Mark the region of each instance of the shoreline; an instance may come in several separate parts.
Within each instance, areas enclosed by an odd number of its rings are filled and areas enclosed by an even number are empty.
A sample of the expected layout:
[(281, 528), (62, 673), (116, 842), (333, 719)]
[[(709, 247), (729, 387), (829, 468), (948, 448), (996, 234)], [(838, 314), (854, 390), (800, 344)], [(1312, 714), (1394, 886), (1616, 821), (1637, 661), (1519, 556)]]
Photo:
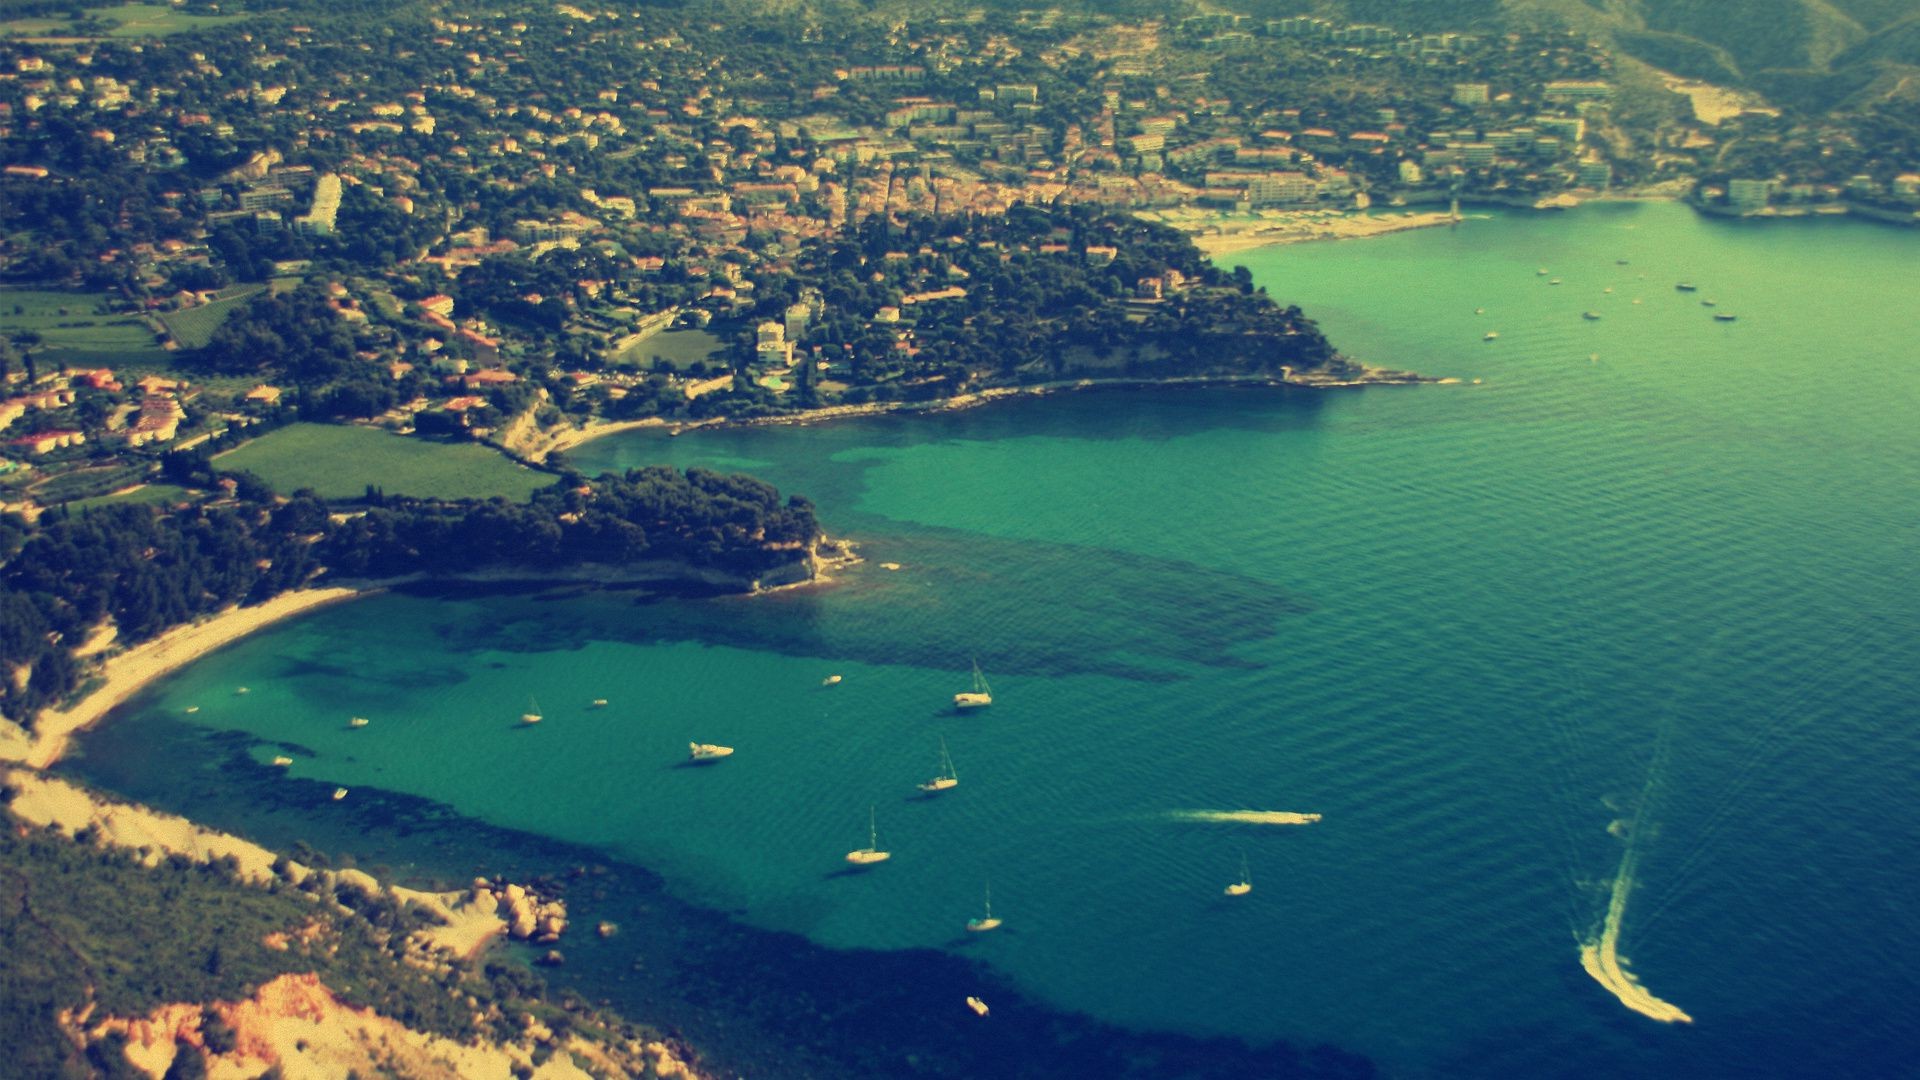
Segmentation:
[[(645, 428), (661, 427), (671, 436), (709, 428), (732, 426), (798, 426), (896, 413), (918, 414), (960, 411), (1015, 397), (1040, 397), (1059, 392), (1172, 388), (1210, 388), (1236, 386), (1299, 387), (1315, 389), (1428, 384), (1449, 385), (1458, 380), (1356, 363), (1361, 373), (1347, 378), (1319, 373), (1296, 373), (1288, 367), (1275, 374), (1182, 376), (1170, 378), (1120, 377), (1092, 377), (1058, 380), (1019, 386), (999, 386), (928, 401), (886, 401), (825, 407), (788, 413), (740, 418), (716, 417), (680, 423), (651, 418), (570, 429), (560, 437), (569, 450), (609, 435)], [(546, 453), (563, 448), (555, 443), (533, 460), (543, 461)]]
[(47, 770), (63, 756), (73, 735), (93, 724), (153, 682), (259, 630), (295, 615), (371, 593), (371, 589), (338, 586), (300, 589), (282, 593), (258, 605), (230, 607), (194, 623), (171, 628), (159, 636), (104, 660), (97, 675), (104, 683), (68, 708), (42, 710), (30, 734), (14, 720), (0, 721), (0, 761), (12, 761), (36, 769)]

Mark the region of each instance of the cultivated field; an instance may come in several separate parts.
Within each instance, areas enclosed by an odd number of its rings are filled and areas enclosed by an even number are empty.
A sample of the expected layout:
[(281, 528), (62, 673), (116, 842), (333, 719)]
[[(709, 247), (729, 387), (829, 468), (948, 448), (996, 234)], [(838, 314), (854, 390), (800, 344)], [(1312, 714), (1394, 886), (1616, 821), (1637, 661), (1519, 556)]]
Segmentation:
[(205, 347), (212, 339), (215, 332), (230, 314), (247, 303), (249, 299), (266, 290), (264, 284), (232, 287), (219, 299), (209, 304), (167, 313), (160, 316), (160, 320), (183, 348), (196, 349)]
[(475, 444), (446, 444), (399, 436), (372, 428), (295, 423), (215, 457), (218, 469), (252, 471), (283, 495), (305, 487), (328, 499), (360, 498), (370, 484), (391, 495), (484, 499), (499, 495), (518, 502), (555, 480), (551, 475), (525, 468), (487, 447)]
[(96, 293), (52, 290), (0, 289), (0, 333), (31, 331), (40, 335), (41, 343), (33, 349), (58, 362), (108, 362), (120, 355), (150, 360), (165, 358), (153, 332), (138, 315), (109, 312), (106, 297)]
[[(94, 9), (86, 14), (114, 24), (105, 36), (112, 38), (162, 37), (181, 32), (222, 26), (247, 19), (247, 15), (204, 16), (187, 14), (166, 6), (147, 4), (126, 4), (118, 7)], [(31, 17), (0, 22), (0, 37), (49, 38), (94, 36), (76, 33), (73, 21), (65, 18)], [(0, 6), (0, 14), (4, 14), (5, 8)]]

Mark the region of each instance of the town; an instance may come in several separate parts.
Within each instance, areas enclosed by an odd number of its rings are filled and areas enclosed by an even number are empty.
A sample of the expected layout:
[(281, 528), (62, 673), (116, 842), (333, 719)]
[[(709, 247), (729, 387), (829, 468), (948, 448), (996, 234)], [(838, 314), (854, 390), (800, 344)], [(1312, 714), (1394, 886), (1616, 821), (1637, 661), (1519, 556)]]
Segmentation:
[[(1183, 237), (1251, 236), (1370, 209), (1374, 217), (1457, 210), (1461, 202), (1547, 208), (1622, 190), (1687, 195), (1705, 212), (1757, 215), (1852, 211), (1912, 222), (1920, 204), (1912, 141), (1809, 127), (1757, 102), (1701, 109), (1686, 87), (1565, 31), (1405, 33), (1382, 26), (1225, 14), (1129, 19), (1051, 9), (835, 19), (800, 8), (732, 26), (720, 15), (579, 5), (451, 5), (354, 15), (177, 8), (158, 37), (15, 28), (0, 43), (0, 203), (4, 203), (0, 499), (24, 511), (138, 490), (169, 453), (206, 454), (295, 419), (369, 423), (403, 433), (489, 441), (538, 463), (560, 433), (596, 421), (762, 416), (857, 403), (931, 399), (1065, 378), (1295, 372), (1343, 364), (1296, 309), (1283, 309), (1205, 261)], [(1265, 352), (1173, 356), (1199, 320), (1264, 337)]]

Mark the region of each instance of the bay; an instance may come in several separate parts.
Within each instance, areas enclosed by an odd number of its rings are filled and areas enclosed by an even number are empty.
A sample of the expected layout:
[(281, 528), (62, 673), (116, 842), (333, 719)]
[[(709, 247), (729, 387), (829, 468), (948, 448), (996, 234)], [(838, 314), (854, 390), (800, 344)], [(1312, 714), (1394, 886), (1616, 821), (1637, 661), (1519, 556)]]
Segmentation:
[[(976, 969), (1033, 1003), (1133, 1029), (1340, 1047), (1398, 1075), (1879, 1074), (1906, 1059), (1920, 1011), (1915, 831), (1920, 430), (1914, 377), (1920, 296), (1910, 234), (1847, 221), (1754, 226), (1701, 219), (1674, 205), (1611, 204), (1555, 216), (1501, 214), (1363, 242), (1258, 250), (1232, 257), (1362, 360), (1459, 378), (1457, 385), (1357, 390), (1091, 392), (931, 416), (610, 438), (575, 452), (585, 472), (655, 463), (746, 470), (808, 497), (867, 557), (831, 586), (753, 598), (647, 598), (572, 590), (387, 595), (316, 613), (197, 663), (88, 736), (70, 768), (101, 785), (271, 840), (311, 839), (412, 871), (445, 870), (447, 830), (409, 831), (416, 817), (471, 823), (466, 864), (514, 837), (543, 838), (653, 872), (675, 903), (830, 948), (963, 958), (936, 970), (956, 1008)], [(1638, 978), (1697, 1022), (1668, 1028), (1629, 1011), (1580, 971), (1577, 943), (1596, 934), (1627, 845), (1639, 855), (1620, 940)], [(623, 943), (569, 942), (586, 980), (618, 1001)], [(1316, 825), (1269, 826), (1193, 821), (1183, 810), (1318, 812)], [(995, 687), (992, 709), (958, 717), (946, 706), (976, 657)], [(865, 844), (869, 807), (893, 860), (865, 874), (842, 873), (842, 853)], [(936, 800), (917, 797), (945, 737), (962, 783)], [(689, 740), (737, 746), (722, 766), (678, 768)], [(989, 878), (1002, 931), (966, 935)], [(1256, 889), (1224, 898), (1244, 856)], [(263, 766), (290, 747), (297, 759), (286, 781)], [(517, 724), (532, 697), (547, 719)]]

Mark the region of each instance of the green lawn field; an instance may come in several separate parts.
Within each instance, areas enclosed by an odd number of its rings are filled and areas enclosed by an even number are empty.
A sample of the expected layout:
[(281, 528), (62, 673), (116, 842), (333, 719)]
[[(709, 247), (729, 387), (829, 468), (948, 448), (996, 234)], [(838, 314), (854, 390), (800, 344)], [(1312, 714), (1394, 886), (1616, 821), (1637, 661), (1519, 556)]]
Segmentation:
[(209, 304), (164, 314), (160, 318), (174, 338), (183, 348), (196, 349), (205, 347), (212, 339), (215, 332), (229, 315), (267, 288), (263, 285), (249, 285), (226, 290), (228, 294)]
[(282, 495), (308, 487), (327, 500), (360, 498), (370, 484), (389, 494), (456, 499), (501, 496), (517, 502), (555, 481), (552, 475), (523, 467), (492, 449), (476, 444), (446, 444), (400, 436), (373, 428), (295, 423), (215, 457), (216, 466), (222, 470), (249, 471), (261, 477)]
[(41, 343), (33, 348), (59, 361), (63, 354), (83, 354), (87, 361), (121, 355), (150, 359), (165, 358), (153, 332), (137, 314), (109, 312), (105, 295), (62, 290), (0, 289), (0, 333), (31, 331), (40, 335)]

